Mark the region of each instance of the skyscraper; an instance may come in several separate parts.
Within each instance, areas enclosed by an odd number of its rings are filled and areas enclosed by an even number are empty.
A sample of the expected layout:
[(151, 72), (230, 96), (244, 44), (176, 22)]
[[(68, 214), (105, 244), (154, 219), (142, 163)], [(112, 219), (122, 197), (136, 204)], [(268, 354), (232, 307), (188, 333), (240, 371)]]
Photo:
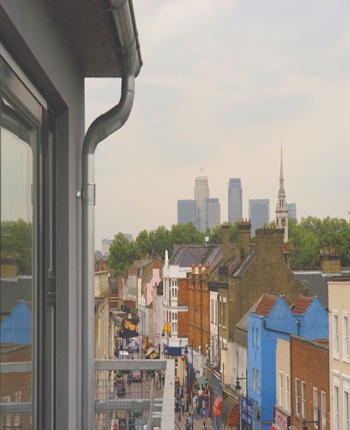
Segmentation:
[(209, 194), (208, 179), (205, 173), (203, 168), (201, 167), (199, 171), (195, 180), (194, 196), (197, 203), (197, 220), (196, 225), (197, 229), (201, 231), (205, 231), (205, 198), (209, 198)]
[(192, 200), (188, 199), (189, 200), (178, 200), (177, 203), (177, 223), (180, 224), (186, 224), (190, 222), (194, 223), (196, 225), (197, 204), (196, 200)]
[(293, 203), (287, 204), (288, 210), (288, 218), (290, 218), (297, 219), (296, 210), (296, 204), (292, 202)]
[(220, 225), (220, 206), (219, 199), (217, 198), (207, 198), (205, 201), (205, 229), (210, 228), (211, 230), (217, 226), (218, 225)]
[(279, 183), (278, 200), (276, 206), (276, 222), (277, 228), (283, 229), (283, 238), (285, 243), (288, 243), (288, 208), (286, 202), (286, 194), (284, 188), (283, 160), (282, 153), (282, 147), (281, 150), (280, 174)]
[(249, 217), (251, 220), (251, 237), (254, 237), (256, 228), (262, 227), (264, 223), (266, 224), (270, 224), (270, 210), (269, 199), (250, 199), (249, 202)]
[(242, 218), (242, 186), (240, 178), (230, 178), (228, 185), (228, 221), (233, 224), (238, 220)]

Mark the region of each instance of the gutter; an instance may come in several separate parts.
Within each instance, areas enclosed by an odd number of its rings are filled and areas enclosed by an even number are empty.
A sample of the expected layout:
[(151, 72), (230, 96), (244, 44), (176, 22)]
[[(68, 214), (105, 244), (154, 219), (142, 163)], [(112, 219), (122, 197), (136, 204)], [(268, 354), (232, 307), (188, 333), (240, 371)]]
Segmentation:
[(82, 430), (95, 430), (95, 385), (94, 342), (95, 337), (94, 328), (94, 272), (95, 196), (95, 151), (99, 143), (124, 125), (130, 114), (133, 105), (135, 85), (135, 77), (139, 72), (142, 64), (133, 9), (132, 0), (110, 0), (107, 12), (107, 17), (112, 28), (112, 34), (122, 71), (121, 97), (119, 103), (107, 112), (98, 117), (90, 126), (84, 139), (82, 155), (82, 190), (76, 194), (82, 198), (82, 375)]

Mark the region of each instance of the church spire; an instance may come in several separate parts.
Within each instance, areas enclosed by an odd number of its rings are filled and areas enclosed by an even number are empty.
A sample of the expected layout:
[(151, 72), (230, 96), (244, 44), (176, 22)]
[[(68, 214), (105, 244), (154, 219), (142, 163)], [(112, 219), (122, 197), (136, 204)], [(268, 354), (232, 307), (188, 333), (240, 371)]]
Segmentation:
[(276, 220), (277, 228), (283, 229), (284, 233), (284, 242), (287, 243), (288, 241), (288, 209), (286, 201), (286, 197), (284, 187), (283, 159), (282, 141), (281, 143), (281, 151), (280, 172), (278, 198), (276, 206)]
[(283, 165), (283, 157), (282, 146), (282, 142), (281, 144), (281, 154), (280, 171), (280, 176), (279, 183), (280, 181), (279, 195), (281, 194), (285, 194), (284, 185)]

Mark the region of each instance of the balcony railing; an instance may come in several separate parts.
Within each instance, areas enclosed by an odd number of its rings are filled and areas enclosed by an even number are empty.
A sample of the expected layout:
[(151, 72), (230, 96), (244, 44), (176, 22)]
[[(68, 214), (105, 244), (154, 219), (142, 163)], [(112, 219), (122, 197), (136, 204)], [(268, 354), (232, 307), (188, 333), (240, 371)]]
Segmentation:
[[(174, 428), (174, 391), (175, 365), (173, 360), (95, 360), (95, 430), (112, 430), (117, 423), (119, 429), (142, 430), (147, 423), (147, 430), (165, 429)], [(32, 403), (27, 400), (31, 398), (31, 383), (18, 382), (18, 374), (32, 372), (32, 362), (26, 363), (0, 363), (0, 370), (1, 374), (13, 375), (13, 382), (9, 382), (7, 387), (2, 387), (2, 394), (6, 390), (6, 397), (0, 399), (0, 425), (18, 429), (31, 429), (31, 421)], [(165, 381), (161, 391), (155, 389), (151, 372), (165, 370)], [(132, 376), (132, 371), (141, 371), (141, 378), (132, 379), (128, 385), (127, 376), (129, 371)], [(123, 374), (116, 378), (117, 371)]]

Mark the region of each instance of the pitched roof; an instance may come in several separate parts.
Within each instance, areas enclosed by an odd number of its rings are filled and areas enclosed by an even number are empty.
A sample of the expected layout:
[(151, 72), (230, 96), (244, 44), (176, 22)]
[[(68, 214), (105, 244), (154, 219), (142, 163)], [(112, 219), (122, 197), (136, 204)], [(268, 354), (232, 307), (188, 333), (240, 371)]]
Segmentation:
[(255, 259), (256, 255), (256, 249), (254, 249), (248, 257), (234, 275), (234, 277), (238, 277), (242, 275), (245, 272)]
[(314, 299), (314, 297), (309, 297), (299, 296), (295, 301), (293, 311), (292, 309), (293, 314), (304, 314), (307, 310), (311, 303)]
[(264, 294), (259, 304), (255, 310), (255, 314), (257, 314), (263, 316), (268, 316), (278, 299), (278, 297), (274, 296), (269, 296), (266, 294)]
[(317, 296), (321, 302), (325, 309), (328, 309), (328, 283), (333, 277), (338, 276), (340, 277), (349, 275), (350, 271), (343, 271), (339, 274), (329, 273), (331, 274), (325, 274), (319, 270), (298, 270), (292, 271), (301, 282), (308, 291), (308, 296)]

